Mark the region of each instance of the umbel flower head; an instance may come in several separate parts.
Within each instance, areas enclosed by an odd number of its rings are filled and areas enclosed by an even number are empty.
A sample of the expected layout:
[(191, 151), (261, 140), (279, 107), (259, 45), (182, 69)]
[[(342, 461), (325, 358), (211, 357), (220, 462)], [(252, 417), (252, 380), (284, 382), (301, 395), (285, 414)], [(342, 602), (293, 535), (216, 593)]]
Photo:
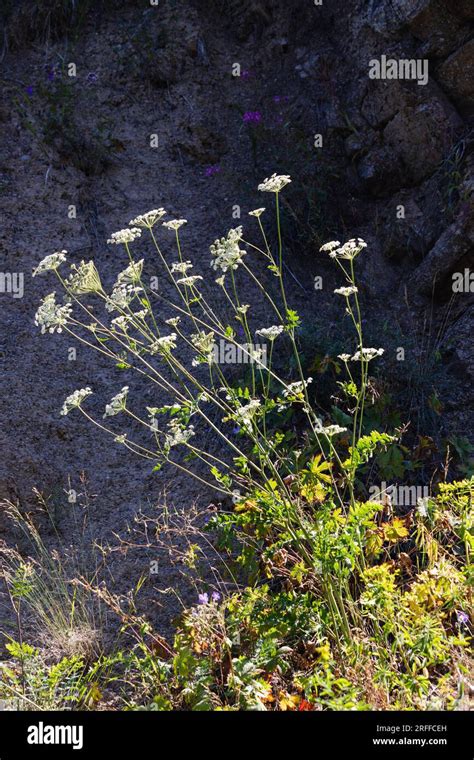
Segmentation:
[(118, 393), (111, 399), (110, 403), (106, 405), (105, 412), (103, 418), (114, 416), (118, 414), (126, 408), (126, 401), (128, 393), (129, 388), (128, 386), (124, 386), (119, 393)]
[(277, 193), (281, 191), (285, 186), (291, 182), (291, 179), (289, 175), (277, 175), (275, 172), (270, 178), (266, 178), (264, 182), (258, 185), (258, 190), (265, 192), (272, 192)]
[(72, 312), (72, 308), (71, 303), (67, 303), (61, 306), (56, 303), (56, 298), (55, 291), (45, 297), (41, 303), (35, 315), (35, 325), (41, 327), (41, 333), (44, 334), (47, 330), (50, 334), (56, 332), (61, 333), (63, 325), (67, 324), (67, 320)]
[(256, 334), (259, 335), (265, 339), (272, 341), (276, 339), (283, 331), (284, 327), (280, 325), (276, 326), (272, 326), (268, 328), (263, 328), (256, 330)]
[(242, 225), (228, 231), (227, 236), (220, 239), (216, 239), (210, 247), (211, 255), (215, 258), (211, 261), (211, 265), (216, 271), (220, 269), (224, 273), (230, 269), (234, 270), (238, 268), (246, 252), (239, 247), (239, 243), (242, 238)]
[(131, 228), (126, 228), (113, 233), (107, 241), (108, 244), (127, 244), (134, 241), (136, 239), (141, 236), (142, 232), (138, 227), (133, 227)]
[(33, 272), (32, 275), (34, 277), (45, 272), (55, 270), (66, 260), (67, 251), (63, 250), (46, 256), (39, 264)]
[(380, 356), (384, 353), (384, 349), (382, 348), (377, 349), (373, 348), (363, 348), (356, 352), (351, 358), (352, 361), (357, 361), (364, 360), (368, 362), (378, 356)]
[(76, 390), (70, 395), (66, 398), (61, 409), (60, 414), (64, 416), (68, 414), (73, 408), (79, 408), (85, 398), (92, 394), (92, 391), (90, 387), (85, 387), (85, 388)]
[(249, 214), (250, 216), (257, 217), (257, 218), (261, 216), (261, 214), (265, 211), (265, 207), (263, 207), (250, 211)]
[(163, 227), (177, 231), (181, 226), (187, 223), (187, 219), (174, 219), (163, 223)]
[(153, 354), (160, 353), (165, 354), (169, 354), (172, 350), (176, 348), (176, 343), (177, 337), (176, 333), (171, 333), (170, 335), (164, 336), (159, 337), (156, 341), (154, 341), (150, 347), (150, 353)]
[(93, 261), (86, 262), (81, 260), (80, 265), (71, 264), (71, 270), (72, 274), (66, 280), (68, 289), (73, 293), (77, 295), (98, 292), (102, 292), (103, 290), (99, 274)]
[(185, 428), (179, 423), (177, 419), (172, 419), (168, 424), (168, 433), (165, 438), (165, 447), (168, 449), (178, 445), (187, 443), (191, 437), (195, 435), (193, 425), (191, 425), (187, 428)]
[(341, 287), (334, 290), (334, 293), (337, 294), (347, 297), (358, 292), (358, 288), (355, 286), (348, 286), (346, 287)]
[(362, 250), (367, 247), (367, 243), (362, 238), (355, 238), (349, 240), (341, 246), (339, 241), (332, 241), (321, 246), (320, 251), (323, 252), (327, 252), (331, 258), (339, 258), (351, 260), (355, 258), (360, 252)]
[(105, 306), (107, 311), (124, 310), (138, 293), (142, 291), (142, 288), (131, 284), (122, 283), (115, 286), (111, 294), (107, 299)]
[(131, 262), (126, 268), (126, 269), (119, 273), (114, 287), (124, 284), (131, 284), (139, 282), (142, 274), (144, 259), (142, 259), (137, 262)]
[(130, 226), (134, 226), (138, 227), (149, 228), (153, 227), (167, 212), (162, 208), (154, 209), (149, 211), (144, 214), (140, 215), (133, 219), (129, 222)]

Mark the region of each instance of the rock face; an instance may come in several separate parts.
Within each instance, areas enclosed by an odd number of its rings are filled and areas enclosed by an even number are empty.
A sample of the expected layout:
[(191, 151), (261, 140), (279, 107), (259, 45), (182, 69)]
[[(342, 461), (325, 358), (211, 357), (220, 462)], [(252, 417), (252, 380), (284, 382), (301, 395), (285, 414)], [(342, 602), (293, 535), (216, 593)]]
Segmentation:
[(474, 112), (474, 40), (470, 40), (447, 58), (439, 68), (437, 72), (437, 76), (440, 84), (462, 113), (468, 116), (472, 116)]

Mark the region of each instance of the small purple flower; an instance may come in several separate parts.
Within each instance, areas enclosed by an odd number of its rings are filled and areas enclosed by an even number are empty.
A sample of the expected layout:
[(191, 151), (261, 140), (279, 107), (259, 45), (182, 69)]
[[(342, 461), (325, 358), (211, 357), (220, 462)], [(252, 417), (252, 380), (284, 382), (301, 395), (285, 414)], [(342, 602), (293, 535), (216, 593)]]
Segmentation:
[(220, 600), (221, 599), (221, 595), (218, 592), (214, 591), (211, 595), (211, 600), (215, 603), (217, 604)]
[(86, 81), (87, 84), (90, 85), (96, 84), (98, 80), (98, 76), (96, 72), (92, 71), (87, 74)]
[(220, 167), (217, 165), (212, 165), (214, 166), (210, 166), (205, 169), (205, 176), (209, 177), (214, 175), (215, 174), (220, 172)]
[(54, 81), (56, 74), (55, 70), (53, 68), (49, 70), (47, 74), (47, 77), (49, 81)]
[(34, 88), (33, 85), (28, 85), (25, 89), (26, 92), (28, 96), (32, 96), (34, 92)]
[(251, 71), (246, 69), (241, 72), (240, 77), (243, 79), (247, 79), (251, 77), (252, 75)]
[(237, 425), (233, 427), (232, 432), (233, 435), (237, 435), (240, 431), (240, 427)]
[(243, 118), (244, 123), (248, 123), (257, 124), (262, 120), (262, 114), (258, 111), (248, 111), (244, 113)]
[(208, 604), (209, 602), (209, 597), (207, 593), (203, 593), (198, 595), (198, 603), (201, 605)]
[(460, 610), (456, 610), (456, 613), (458, 625), (463, 626), (467, 626), (469, 622), (469, 616), (464, 611)]

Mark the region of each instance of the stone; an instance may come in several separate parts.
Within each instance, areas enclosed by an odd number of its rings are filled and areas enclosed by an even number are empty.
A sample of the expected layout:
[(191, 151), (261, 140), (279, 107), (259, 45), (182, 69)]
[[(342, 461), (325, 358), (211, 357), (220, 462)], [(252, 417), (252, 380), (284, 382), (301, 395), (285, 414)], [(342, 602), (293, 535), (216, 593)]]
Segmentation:
[(474, 40), (471, 40), (454, 52), (439, 68), (437, 72), (437, 78), (441, 87), (452, 100), (464, 115), (472, 115), (474, 112)]

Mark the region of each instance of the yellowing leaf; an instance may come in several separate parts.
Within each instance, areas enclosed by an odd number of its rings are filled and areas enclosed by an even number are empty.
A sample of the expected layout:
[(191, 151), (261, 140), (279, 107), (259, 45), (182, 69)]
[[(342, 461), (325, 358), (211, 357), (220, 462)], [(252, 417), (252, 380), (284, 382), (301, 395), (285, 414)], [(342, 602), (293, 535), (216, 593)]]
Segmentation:
[(394, 518), (391, 523), (389, 523), (383, 526), (385, 540), (389, 541), (394, 543), (408, 536), (409, 532), (405, 526), (404, 521), (399, 518)]
[(290, 695), (289, 693), (281, 691), (279, 694), (278, 703), (280, 710), (285, 711), (293, 711), (297, 709), (301, 700), (301, 695)]

